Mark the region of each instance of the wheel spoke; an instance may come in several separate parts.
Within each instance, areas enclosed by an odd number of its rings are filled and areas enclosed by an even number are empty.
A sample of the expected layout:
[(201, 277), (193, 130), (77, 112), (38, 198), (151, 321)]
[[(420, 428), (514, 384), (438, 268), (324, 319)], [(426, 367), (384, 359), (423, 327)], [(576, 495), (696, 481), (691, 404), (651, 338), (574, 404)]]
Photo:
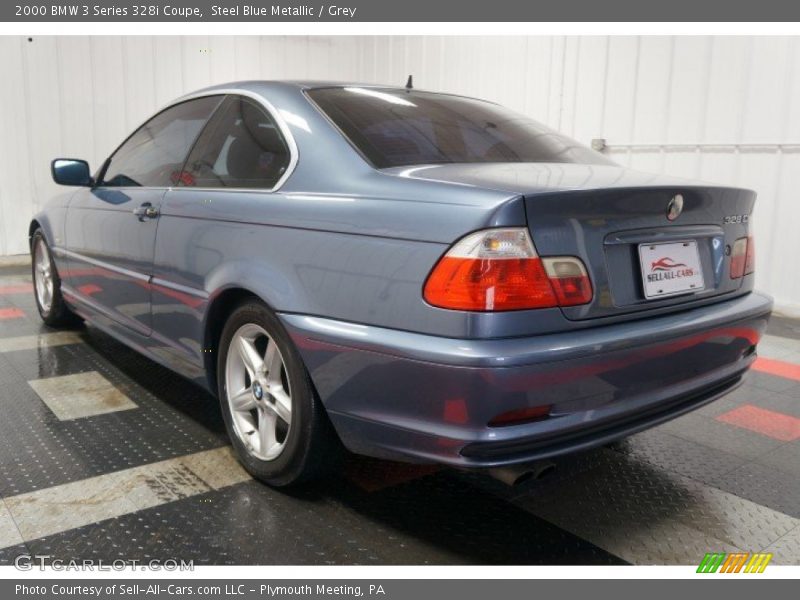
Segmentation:
[(270, 451), (276, 443), (276, 424), (277, 420), (275, 415), (271, 411), (263, 410), (258, 411), (259, 420), (258, 423), (258, 430), (260, 445), (260, 451), (262, 455), (268, 455)]
[(256, 407), (255, 399), (254, 399), (251, 386), (246, 388), (231, 396), (230, 401), (233, 410), (240, 412), (249, 411)]
[(249, 375), (251, 380), (255, 379), (256, 375), (262, 371), (263, 367), (263, 360), (258, 351), (251, 340), (248, 340), (243, 336), (238, 339), (238, 348), (239, 354)]
[(280, 353), (277, 348), (277, 344), (270, 338), (266, 351), (264, 359), (264, 366), (267, 377), (267, 382), (271, 384), (274, 382), (280, 383), (280, 373), (283, 365)]
[(279, 387), (270, 387), (269, 392), (271, 402), (267, 402), (267, 407), (275, 412), (280, 419), (284, 421), (287, 425), (291, 424), (292, 403), (291, 398), (286, 392), (282, 385)]

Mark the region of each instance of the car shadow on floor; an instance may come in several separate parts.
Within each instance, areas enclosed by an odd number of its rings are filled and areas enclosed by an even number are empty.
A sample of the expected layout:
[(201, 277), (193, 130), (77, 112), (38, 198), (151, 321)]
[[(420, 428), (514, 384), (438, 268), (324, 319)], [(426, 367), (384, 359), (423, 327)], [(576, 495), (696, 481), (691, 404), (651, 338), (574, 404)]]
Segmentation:
[[(247, 505), (265, 519), (294, 517), (309, 509), (336, 531), (360, 530), (361, 544), (374, 545), (384, 563), (493, 564), (627, 564), (623, 560), (570, 531), (584, 530), (593, 509), (577, 504), (546, 520), (527, 507), (526, 499), (544, 495), (556, 502), (589, 489), (601, 505), (595, 509), (620, 526), (619, 519), (608, 514), (637, 511), (631, 500), (615, 508), (614, 494), (629, 492), (614, 472), (623, 469), (638, 486), (658, 491), (659, 497), (687, 498), (681, 483), (673, 475), (618, 452), (603, 449), (559, 460), (556, 476), (511, 489), (481, 474), (470, 474), (433, 466), (410, 465), (347, 455), (340, 475), (317, 484), (291, 490), (275, 490), (254, 482), (227, 493), (233, 498), (245, 494)], [(166, 404), (211, 431), (224, 436), (224, 427), (216, 398), (182, 378), (91, 327), (81, 334), (88, 346), (136, 384)], [(665, 502), (651, 516), (650, 523), (680, 520), (686, 504)], [(271, 559), (249, 548), (247, 558), (267, 565)], [(608, 481), (614, 481), (618, 489), (608, 488)], [(577, 479), (582, 487), (574, 488)]]
[(93, 327), (85, 326), (81, 328), (81, 336), (88, 347), (101, 356), (129, 379), (144, 390), (215, 434), (224, 434), (225, 430), (218, 400), (204, 389), (163, 366), (153, 361)]

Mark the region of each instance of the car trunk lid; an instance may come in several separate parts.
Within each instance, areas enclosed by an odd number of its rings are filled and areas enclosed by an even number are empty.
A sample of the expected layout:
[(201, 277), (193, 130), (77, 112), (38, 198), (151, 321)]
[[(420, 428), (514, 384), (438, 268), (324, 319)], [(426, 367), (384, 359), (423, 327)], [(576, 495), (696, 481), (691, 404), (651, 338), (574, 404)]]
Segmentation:
[[(590, 304), (562, 309), (566, 317), (575, 320), (613, 316), (674, 306), (679, 307), (737, 291), (743, 279), (732, 279), (729, 274), (730, 252), (735, 240), (747, 235), (746, 223), (722, 223), (751, 213), (755, 195), (751, 191), (732, 188), (681, 185), (660, 187), (650, 186), (526, 195), (525, 200), (530, 230), (538, 252), (541, 256), (566, 255), (577, 256), (584, 261), (593, 283), (594, 297)], [(673, 222), (667, 218), (668, 207), (673, 198), (683, 198), (683, 211)], [(694, 277), (684, 277), (690, 271), (695, 271)]]
[[(529, 228), (539, 256), (577, 256), (585, 263), (595, 294), (589, 304), (561, 309), (566, 318), (573, 320), (614, 317), (652, 310), (678, 309), (738, 291), (743, 279), (732, 279), (729, 274), (730, 253), (735, 240), (746, 235), (756, 194), (749, 190), (717, 186), (641, 173), (618, 167), (565, 164), (503, 164), (447, 165), (411, 169), (410, 176), (519, 193), (524, 199)], [(678, 197), (683, 206), (675, 220), (668, 219), (668, 206)]]

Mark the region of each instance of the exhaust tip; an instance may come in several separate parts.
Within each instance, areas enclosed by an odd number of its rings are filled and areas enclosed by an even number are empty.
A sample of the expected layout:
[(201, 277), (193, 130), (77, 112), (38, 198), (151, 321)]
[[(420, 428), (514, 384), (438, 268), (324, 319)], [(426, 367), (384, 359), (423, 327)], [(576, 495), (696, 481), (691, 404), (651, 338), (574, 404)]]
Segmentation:
[(499, 481), (510, 486), (517, 486), (531, 481), (540, 480), (550, 475), (555, 471), (556, 467), (555, 463), (548, 461), (541, 461), (539, 462), (488, 469), (487, 474)]
[(535, 479), (535, 474), (531, 471), (527, 471), (522, 473), (512, 481), (510, 485), (515, 486), (523, 484), (527, 482)]
[(536, 473), (535, 479), (539, 480), (547, 477), (554, 473), (556, 469), (556, 465), (554, 463), (550, 463), (546, 465)]

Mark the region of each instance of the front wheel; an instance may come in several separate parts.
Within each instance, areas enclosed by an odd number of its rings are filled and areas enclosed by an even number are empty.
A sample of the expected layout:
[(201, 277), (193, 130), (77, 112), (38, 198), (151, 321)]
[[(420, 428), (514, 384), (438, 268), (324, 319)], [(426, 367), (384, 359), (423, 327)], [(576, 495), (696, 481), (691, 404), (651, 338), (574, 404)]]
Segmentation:
[(32, 275), (35, 297), (38, 311), (45, 324), (53, 327), (72, 324), (78, 320), (65, 303), (61, 291), (61, 282), (49, 248), (41, 229), (37, 229), (31, 239), (32, 269)]
[(227, 430), (240, 461), (254, 477), (276, 487), (286, 486), (313, 479), (330, 470), (337, 461), (339, 453), (338, 441), (297, 351), (279, 321), (263, 303), (253, 300), (244, 303), (235, 309), (225, 324), (220, 341), (217, 366), (219, 398)]

